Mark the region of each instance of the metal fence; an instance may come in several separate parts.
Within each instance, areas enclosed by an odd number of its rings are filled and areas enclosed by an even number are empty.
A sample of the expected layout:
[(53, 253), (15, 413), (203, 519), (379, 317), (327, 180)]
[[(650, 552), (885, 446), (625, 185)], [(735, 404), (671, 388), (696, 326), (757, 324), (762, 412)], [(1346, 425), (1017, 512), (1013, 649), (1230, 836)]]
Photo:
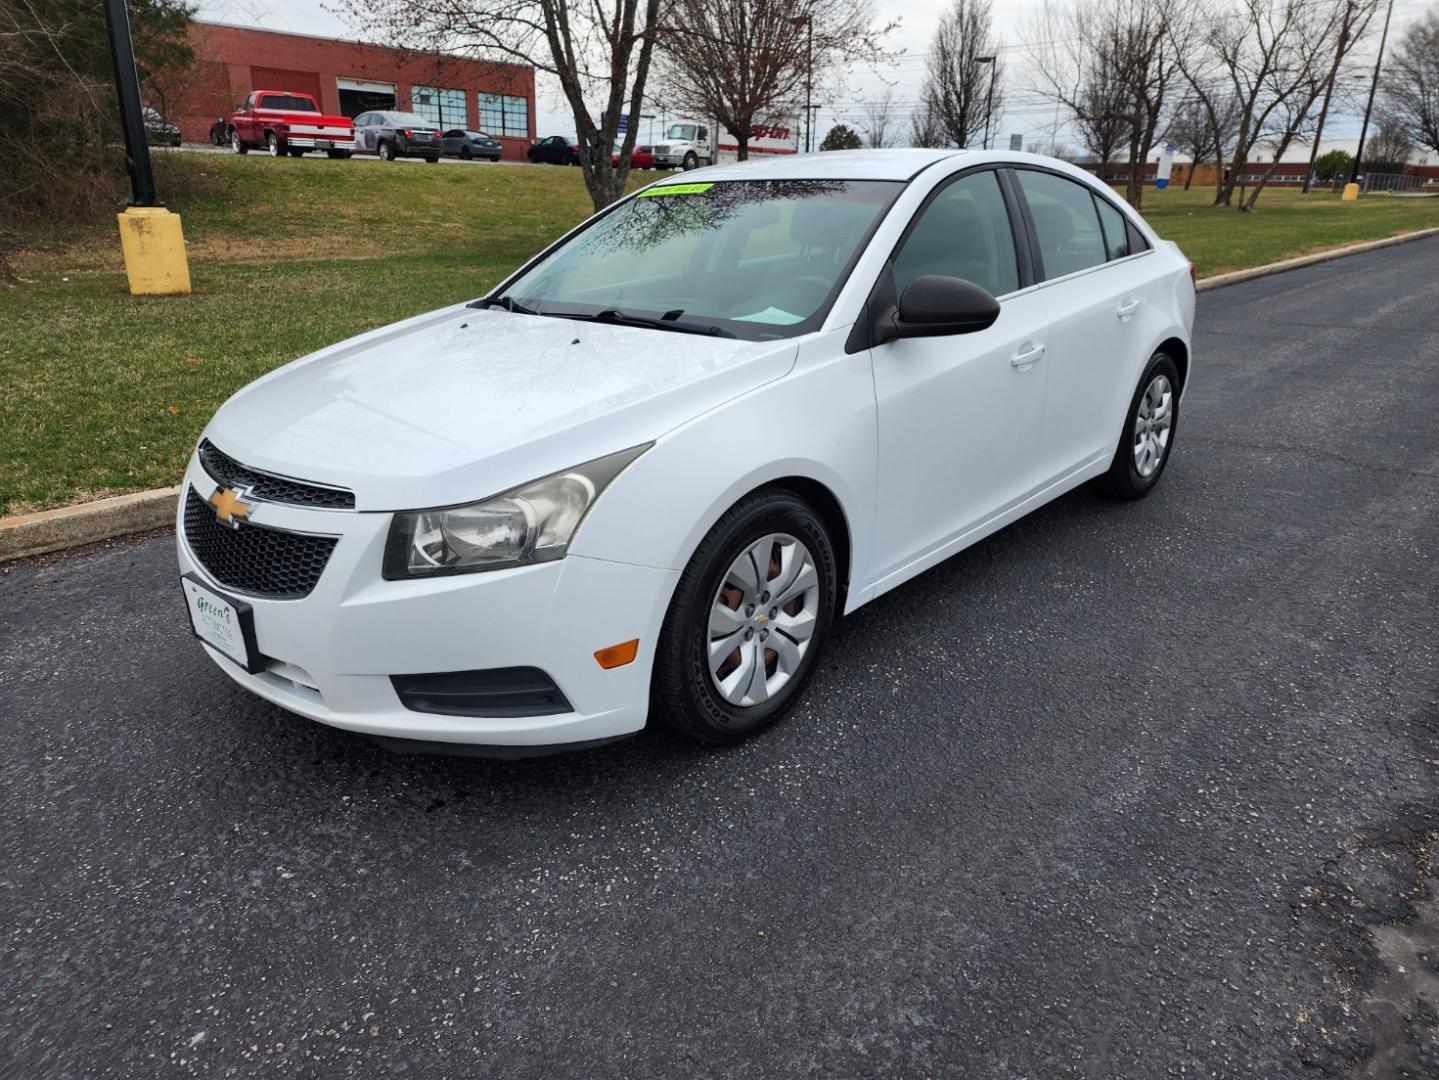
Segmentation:
[[(1359, 180), (1362, 193), (1379, 192), (1399, 193), (1433, 191), (1439, 191), (1439, 182), (1432, 178), (1408, 174), (1378, 173), (1365, 173), (1360, 176)], [(1336, 177), (1332, 183), (1332, 190), (1337, 193), (1341, 192), (1348, 181), (1346, 177)]]

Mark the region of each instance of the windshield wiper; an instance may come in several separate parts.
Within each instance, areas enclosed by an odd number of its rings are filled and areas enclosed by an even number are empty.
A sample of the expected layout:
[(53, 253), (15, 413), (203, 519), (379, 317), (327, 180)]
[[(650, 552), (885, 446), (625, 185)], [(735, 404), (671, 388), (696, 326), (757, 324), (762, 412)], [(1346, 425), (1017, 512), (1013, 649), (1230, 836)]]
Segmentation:
[(589, 321), (642, 327), (681, 333), (734, 338), (734, 334), (716, 325), (679, 321), (679, 312), (670, 312), (659, 319), (625, 313), (616, 309), (605, 309), (592, 314), (564, 314), (560, 317), (584, 321)]
[(498, 307), (515, 314), (532, 315), (539, 315), (540, 312), (520, 304), (511, 297), (507, 296), (482, 298), (471, 303), (466, 306), (479, 309)]

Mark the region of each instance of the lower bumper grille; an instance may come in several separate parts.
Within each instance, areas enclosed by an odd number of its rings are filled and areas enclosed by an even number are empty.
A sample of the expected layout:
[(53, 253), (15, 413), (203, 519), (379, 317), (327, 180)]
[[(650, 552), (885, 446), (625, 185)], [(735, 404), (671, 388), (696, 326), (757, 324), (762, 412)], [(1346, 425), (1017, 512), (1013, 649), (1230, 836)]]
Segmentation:
[(308, 595), (317, 583), (337, 542), (337, 538), (299, 534), (242, 522), (234, 529), (220, 522), (212, 508), (191, 488), (187, 488), (183, 530), (187, 544), (197, 560), (216, 582), (248, 594), (285, 599), (297, 599)]

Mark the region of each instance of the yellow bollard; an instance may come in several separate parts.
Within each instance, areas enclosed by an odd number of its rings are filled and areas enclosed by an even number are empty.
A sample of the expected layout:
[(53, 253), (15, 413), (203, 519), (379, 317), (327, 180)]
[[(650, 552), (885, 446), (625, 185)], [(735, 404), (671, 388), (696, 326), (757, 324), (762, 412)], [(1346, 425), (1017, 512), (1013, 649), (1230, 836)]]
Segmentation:
[(1360, 190), (1360, 186), (1356, 183), (1347, 183), (1344, 188), (1342, 194), (1341, 201), (1355, 201), (1359, 198)]
[(132, 207), (117, 215), (130, 291), (132, 295), (186, 295), (192, 291), (180, 217), (161, 207)]

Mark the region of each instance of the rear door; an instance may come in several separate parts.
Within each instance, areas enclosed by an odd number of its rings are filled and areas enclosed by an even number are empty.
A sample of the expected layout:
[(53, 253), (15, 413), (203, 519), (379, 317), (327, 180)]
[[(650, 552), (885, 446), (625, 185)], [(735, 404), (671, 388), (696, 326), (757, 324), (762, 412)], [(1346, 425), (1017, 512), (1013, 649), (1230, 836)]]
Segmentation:
[[(1139, 311), (1145, 301), (1143, 286), (1144, 268), (1125, 258), (1128, 240), (1107, 240), (1097, 200), (1104, 200), (1087, 185), (1056, 172), (1019, 166), (1013, 171), (1024, 198), (1042, 296), (1052, 328), (1048, 397), (1043, 422), (1044, 471), (1048, 479), (1057, 479), (1113, 455), (1117, 431), (1134, 388), (1132, 382), (1137, 353), (1141, 351)], [(1105, 205), (1106, 217), (1120, 213), (1111, 205)]]

